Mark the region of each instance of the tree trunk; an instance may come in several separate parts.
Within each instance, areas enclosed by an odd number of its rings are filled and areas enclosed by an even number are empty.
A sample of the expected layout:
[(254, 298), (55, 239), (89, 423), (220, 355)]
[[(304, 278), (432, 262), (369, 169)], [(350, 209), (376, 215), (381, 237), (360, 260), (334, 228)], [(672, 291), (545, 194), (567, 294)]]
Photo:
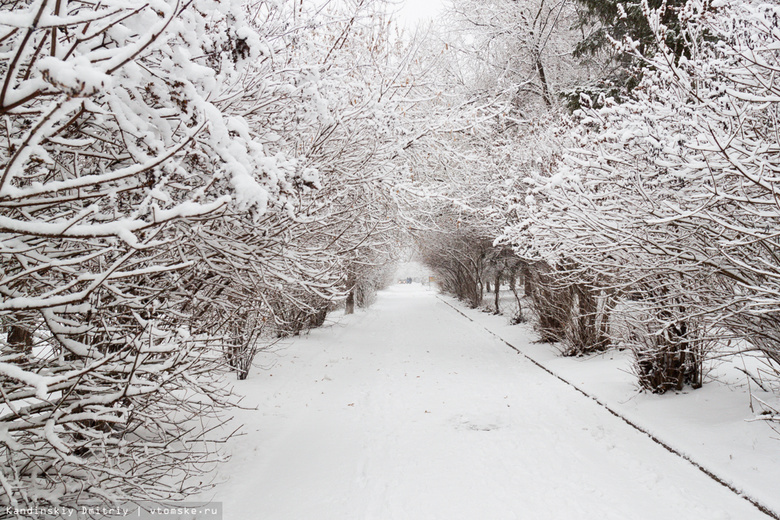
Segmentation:
[(495, 284), (495, 313), (498, 314), (500, 313), (499, 302), (500, 280), (501, 276), (499, 272), (497, 275), (496, 273)]
[(533, 291), (533, 283), (530, 266), (524, 265), (521, 271), (521, 276), (523, 277), (524, 287), (524, 295), (527, 297), (531, 295)]
[(509, 280), (509, 286), (516, 300), (517, 304), (517, 314), (515, 318), (514, 318), (517, 323), (522, 323), (523, 319), (522, 305), (521, 300), (518, 294), (516, 280), (516, 270), (512, 269)]
[(540, 56), (538, 56), (536, 62), (536, 66), (539, 77), (541, 83), (542, 91), (542, 96), (545, 103), (548, 107), (552, 107), (552, 102), (544, 68)]
[(355, 306), (355, 288), (357, 284), (356, 276), (351, 267), (347, 272), (347, 278), (346, 285), (349, 291), (347, 297), (345, 301), (345, 314), (353, 314)]
[(33, 336), (31, 332), (24, 328), (14, 325), (9, 326), (7, 340), (8, 344), (12, 349), (22, 353), (32, 355)]

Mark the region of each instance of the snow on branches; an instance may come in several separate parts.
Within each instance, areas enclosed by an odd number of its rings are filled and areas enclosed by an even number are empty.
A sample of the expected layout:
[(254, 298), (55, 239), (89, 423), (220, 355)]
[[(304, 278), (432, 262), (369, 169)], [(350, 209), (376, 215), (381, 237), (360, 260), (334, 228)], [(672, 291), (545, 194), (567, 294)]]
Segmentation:
[(720, 3), (716, 9), (706, 2), (692, 1), (678, 11), (687, 52), (681, 54), (667, 47), (659, 13), (648, 11), (659, 49), (651, 58), (642, 81), (628, 101), (603, 100), (602, 108), (579, 110), (567, 158), (550, 173), (531, 177), (530, 200), (544, 211), (529, 211), (525, 224), (508, 230), (507, 235), (514, 243), (532, 244), (537, 254), (565, 266), (568, 277), (619, 293), (638, 332), (627, 341), (635, 349), (640, 383), (657, 392), (686, 383), (700, 384), (699, 363), (714, 339), (734, 335), (745, 338), (777, 363), (780, 340), (774, 333), (779, 315), (777, 239), (778, 215), (777, 114), (780, 98), (774, 77), (778, 66), (778, 7)]
[[(0, 426), (3, 432), (3, 504), (26, 505), (116, 500), (140, 496), (161, 499), (180, 494), (180, 481), (199, 464), (214, 460), (211, 448), (193, 451), (188, 442), (204, 443), (204, 432), (189, 434), (188, 421), (213, 415), (226, 395), (207, 375), (215, 361), (202, 344), (182, 329), (176, 315), (186, 299), (186, 292), (170, 293), (194, 263), (179, 246), (190, 222), (212, 219), (238, 199), (228, 187), (241, 185), (243, 194), (253, 193), (252, 205), (266, 207), (273, 183), (253, 176), (265, 154), (240, 133), (247, 123), (225, 116), (211, 100), (239, 75), (240, 61), (226, 50), (225, 28), (244, 16), (240, 5), (227, 3), (154, 1), (138, 6), (116, 1), (89, 4), (44, 1), (4, 3), (0, 20), (0, 112), (3, 116), (0, 144), (0, 255), (2, 259), (0, 318), (8, 333), (2, 347)], [(210, 403), (198, 404), (183, 399), (190, 394), (211, 395)]]
[(229, 398), (215, 374), (225, 363), (245, 377), (257, 347), (322, 322), (330, 300), (346, 295), (351, 263), (358, 257), (381, 263), (391, 248), (378, 234), (392, 227), (394, 206), (386, 181), (398, 138), (391, 123), (402, 112), (389, 100), (400, 74), (376, 63), (390, 61), (390, 42), (374, 18), (382, 15), (374, 2), (363, 2), (352, 12), (343, 6), (306, 10), (285, 2), (187, 1), (152, 0), (139, 5), (119, 0), (87, 4), (67, 1), (5, 1), (0, 10), (0, 321), (6, 333), (0, 336), (0, 503), (15, 506), (58, 505), (136, 499), (162, 500), (192, 493), (189, 478), (218, 458), (206, 438)]

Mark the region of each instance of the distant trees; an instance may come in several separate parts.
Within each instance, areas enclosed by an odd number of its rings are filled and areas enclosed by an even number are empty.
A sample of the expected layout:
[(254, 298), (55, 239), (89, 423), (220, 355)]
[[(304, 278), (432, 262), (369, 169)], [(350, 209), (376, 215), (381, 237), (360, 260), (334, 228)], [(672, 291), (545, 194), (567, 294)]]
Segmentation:
[(436, 63), (442, 95), (426, 109), (435, 115), (425, 142), (429, 160), (413, 165), (416, 183), (427, 198), (418, 206), (420, 227), (429, 226), (430, 232), (420, 232), (418, 241), (427, 262), (436, 272), (446, 289), (474, 306), (481, 305), (488, 287), (494, 291), (492, 307), (497, 311), (501, 307), (496, 288), (506, 283), (514, 290), (518, 311), (516, 321), (523, 321), (523, 297), (534, 297), (533, 283), (540, 280), (536, 268), (542, 265), (536, 258), (512, 255), (510, 242), (496, 243), (506, 226), (524, 218), (524, 177), (560, 152), (554, 135), (560, 115), (565, 110), (563, 94), (588, 78), (588, 68), (572, 56), (580, 34), (571, 29), (577, 17), (576, 4), (569, 2), (493, 2), (488, 5), (464, 1), (455, 2), (445, 18), (446, 38)]
[[(526, 2), (491, 5), (491, 10), (459, 1), (454, 3), (452, 33), (452, 51), (466, 58), (450, 65), (443, 50), (441, 75), (449, 82), (448, 117), (431, 148), (439, 152), (419, 177), (422, 191), (438, 194), (425, 213), (438, 231), (424, 236), (426, 257), (450, 290), (475, 306), (481, 299), (483, 284), (496, 270), (488, 264), (502, 247), (511, 246), (543, 339), (560, 342), (563, 354), (580, 355), (618, 345), (632, 349), (639, 385), (659, 393), (702, 384), (704, 359), (721, 342), (748, 339), (773, 367), (778, 361), (773, 276), (776, 252), (772, 219), (776, 208), (774, 176), (776, 94), (772, 74), (777, 62), (776, 8), (695, 1), (662, 3), (586, 2), (570, 5)], [(578, 34), (548, 21), (557, 20), (584, 20)], [(555, 108), (576, 92), (573, 117)], [(587, 48), (600, 54), (594, 62), (577, 62)], [(546, 55), (534, 41), (557, 46), (558, 52)], [(540, 57), (545, 74), (532, 64)], [(525, 97), (514, 96), (524, 86)]]
[(441, 288), (446, 291), (465, 301), (473, 308), (478, 307), (482, 302), (484, 294), (484, 283), (491, 243), (487, 238), (479, 236), (474, 229), (454, 230), (445, 228), (444, 232), (431, 232), (422, 236), (419, 242), (423, 260), (436, 274)]
[(573, 28), (577, 18), (576, 3), (567, 1), (525, 0), (519, 2), (496, 0), (487, 3), (468, 0), (458, 0), (453, 2), (448, 15), (448, 28), (453, 47), (458, 54), (458, 76), (476, 94), (489, 95), (506, 102), (510, 111), (504, 115), (528, 124), (538, 112), (548, 110), (560, 103), (560, 93), (585, 79), (586, 68), (581, 66), (572, 54), (579, 35)]

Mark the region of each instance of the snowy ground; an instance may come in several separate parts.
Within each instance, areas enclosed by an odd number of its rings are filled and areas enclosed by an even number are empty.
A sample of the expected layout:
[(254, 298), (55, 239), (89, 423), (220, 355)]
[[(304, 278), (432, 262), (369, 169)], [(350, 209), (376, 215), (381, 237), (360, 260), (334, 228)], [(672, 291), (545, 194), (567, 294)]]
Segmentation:
[[(516, 326), (510, 325), (505, 317), (463, 308), (454, 298), (440, 297), (481, 325), (520, 349), (523, 353), (625, 417), (660, 440), (706, 468), (735, 488), (742, 491), (773, 511), (777, 517), (780, 509), (780, 435), (765, 422), (756, 419), (762, 409), (761, 400), (776, 409), (780, 408), (780, 396), (768, 390), (778, 384), (764, 379), (765, 391), (750, 381), (742, 370), (758, 375), (764, 367), (764, 362), (754, 357), (740, 356), (712, 360), (705, 365), (706, 374), (704, 388), (659, 396), (638, 391), (635, 377), (631, 372), (631, 360), (629, 351), (612, 351), (584, 358), (567, 358), (558, 356), (558, 346), (527, 341), (533, 335), (531, 323)], [(502, 294), (502, 307), (507, 315), (512, 315), (513, 297)]]
[[(232, 439), (226, 448), (234, 455), (216, 474), (218, 485), (202, 498), (224, 502), (225, 519), (616, 519), (759, 519), (767, 516), (678, 457), (670, 453), (569, 386), (552, 377), (486, 332), (479, 323), (492, 327), (517, 346), (543, 356), (545, 346), (533, 345), (533, 333), (521, 327), (503, 327), (507, 319), (469, 311), (480, 323), (469, 321), (420, 285), (400, 285), (382, 293), (373, 308), (297, 339), (279, 352), (259, 360), (270, 368), (255, 371), (235, 389), (246, 396), (244, 404), (258, 407), (237, 412), (237, 419), (246, 424), (243, 436)], [(771, 445), (769, 483), (776, 487), (779, 443)], [(754, 491), (767, 503), (778, 500), (759, 486)], [(684, 428), (669, 434), (676, 439), (697, 434)], [(734, 446), (733, 457), (742, 456), (750, 447)], [(623, 385), (623, 393), (632, 396), (631, 383), (605, 383)]]

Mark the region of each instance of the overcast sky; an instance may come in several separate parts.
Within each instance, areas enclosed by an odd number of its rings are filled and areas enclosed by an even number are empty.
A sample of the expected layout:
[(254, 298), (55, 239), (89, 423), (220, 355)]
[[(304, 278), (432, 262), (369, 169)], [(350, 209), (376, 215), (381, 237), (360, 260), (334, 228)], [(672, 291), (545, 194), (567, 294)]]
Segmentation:
[(407, 25), (411, 26), (419, 21), (429, 19), (433, 19), (437, 17), (439, 13), (443, 8), (443, 0), (404, 0), (403, 4), (398, 15), (402, 19), (406, 21)]

